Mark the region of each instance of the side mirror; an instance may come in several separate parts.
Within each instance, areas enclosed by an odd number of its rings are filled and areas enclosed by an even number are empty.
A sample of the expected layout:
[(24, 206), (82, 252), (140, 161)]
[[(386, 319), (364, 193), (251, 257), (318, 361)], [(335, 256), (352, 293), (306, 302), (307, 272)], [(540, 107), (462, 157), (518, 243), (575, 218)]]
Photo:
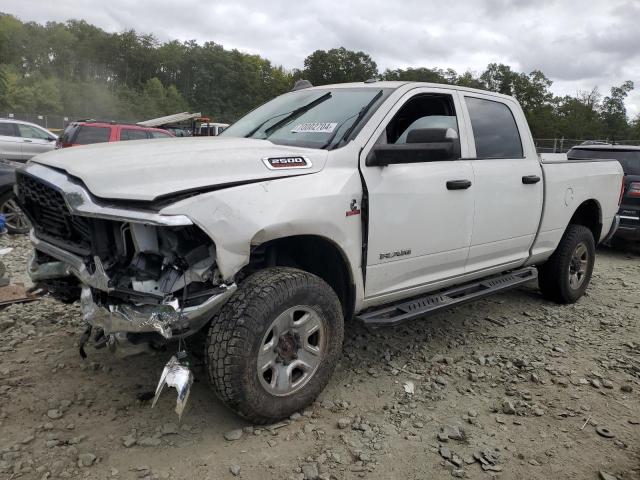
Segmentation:
[(406, 144), (380, 144), (373, 147), (365, 161), (365, 166), (386, 166), (392, 164), (419, 163), (437, 161), (454, 160), (460, 158), (460, 142), (456, 130), (450, 129), (415, 129), (409, 132)]

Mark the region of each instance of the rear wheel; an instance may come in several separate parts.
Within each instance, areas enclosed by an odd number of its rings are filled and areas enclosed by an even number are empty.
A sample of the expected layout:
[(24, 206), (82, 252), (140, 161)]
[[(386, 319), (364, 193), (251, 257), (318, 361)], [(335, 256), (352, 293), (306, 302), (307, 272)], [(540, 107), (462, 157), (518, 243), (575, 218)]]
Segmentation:
[(4, 216), (7, 229), (9, 233), (18, 234), (28, 233), (30, 228), (30, 224), (27, 218), (18, 205), (15, 199), (13, 192), (8, 192), (0, 197), (0, 215)]
[(583, 225), (573, 225), (568, 226), (555, 252), (544, 265), (539, 267), (539, 285), (544, 297), (555, 302), (566, 304), (575, 302), (583, 295), (590, 282), (595, 261), (595, 243), (592, 232)]
[(269, 423), (285, 418), (309, 405), (324, 388), (328, 382), (340, 355), (343, 336), (343, 318), (341, 306), (336, 294), (329, 285), (317, 276), (293, 268), (270, 268), (254, 274), (245, 280), (213, 321), (209, 333), (205, 352), (210, 381), (218, 397), (228, 406), (242, 416), (255, 423)]

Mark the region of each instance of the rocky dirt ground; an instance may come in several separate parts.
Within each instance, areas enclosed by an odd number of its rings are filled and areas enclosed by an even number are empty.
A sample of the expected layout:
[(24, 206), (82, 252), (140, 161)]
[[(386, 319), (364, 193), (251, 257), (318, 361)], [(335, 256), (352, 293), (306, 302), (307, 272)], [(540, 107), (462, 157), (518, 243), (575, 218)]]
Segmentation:
[[(153, 410), (144, 395), (153, 390), (170, 352), (120, 359), (103, 350), (88, 349), (88, 359), (80, 360), (76, 345), (82, 329), (78, 305), (67, 306), (48, 299), (5, 307), (0, 313), (0, 478), (51, 478), (120, 479), (139, 478), (202, 479), (432, 479), (458, 477), (476, 479), (638, 479), (640, 475), (640, 254), (601, 249), (589, 294), (573, 306), (560, 306), (544, 301), (532, 285), (399, 327), (370, 332), (355, 323), (347, 326), (343, 358), (328, 388), (310, 408), (277, 425), (253, 427), (227, 411), (214, 397), (199, 366), (190, 405), (179, 424), (174, 412), (175, 390), (166, 391)], [(16, 247), (4, 260), (16, 281), (24, 280), (24, 265), (30, 249), (24, 237), (0, 236), (0, 246)]]

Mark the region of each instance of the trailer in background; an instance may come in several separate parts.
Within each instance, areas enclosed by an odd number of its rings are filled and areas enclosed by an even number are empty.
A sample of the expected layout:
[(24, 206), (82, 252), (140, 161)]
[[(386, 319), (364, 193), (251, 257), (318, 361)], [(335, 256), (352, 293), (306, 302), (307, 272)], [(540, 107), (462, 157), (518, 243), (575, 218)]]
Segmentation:
[(137, 125), (161, 128), (171, 131), (176, 137), (191, 136), (217, 136), (229, 126), (229, 124), (211, 122), (208, 117), (204, 117), (199, 113), (184, 112), (139, 122)]

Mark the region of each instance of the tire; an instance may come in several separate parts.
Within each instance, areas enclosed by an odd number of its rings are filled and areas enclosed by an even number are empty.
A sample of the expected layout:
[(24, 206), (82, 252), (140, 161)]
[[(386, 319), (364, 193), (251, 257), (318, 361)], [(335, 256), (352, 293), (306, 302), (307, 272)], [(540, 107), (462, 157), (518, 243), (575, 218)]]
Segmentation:
[(205, 350), (206, 367), (211, 385), (220, 400), (239, 415), (256, 424), (274, 423), (310, 405), (327, 384), (341, 354), (344, 323), (341, 305), (336, 294), (328, 284), (315, 275), (293, 268), (276, 267), (259, 271), (246, 279), (213, 320), (209, 330)]
[(539, 286), (542, 293), (545, 298), (561, 304), (568, 304), (576, 302), (584, 293), (590, 282), (595, 261), (595, 242), (592, 232), (587, 228), (581, 225), (569, 224), (556, 250), (545, 264), (539, 267)]
[(15, 201), (15, 196), (11, 190), (0, 197), (0, 214), (5, 215), (7, 231), (12, 234), (25, 234), (29, 232), (30, 226), (28, 219), (19, 207)]

